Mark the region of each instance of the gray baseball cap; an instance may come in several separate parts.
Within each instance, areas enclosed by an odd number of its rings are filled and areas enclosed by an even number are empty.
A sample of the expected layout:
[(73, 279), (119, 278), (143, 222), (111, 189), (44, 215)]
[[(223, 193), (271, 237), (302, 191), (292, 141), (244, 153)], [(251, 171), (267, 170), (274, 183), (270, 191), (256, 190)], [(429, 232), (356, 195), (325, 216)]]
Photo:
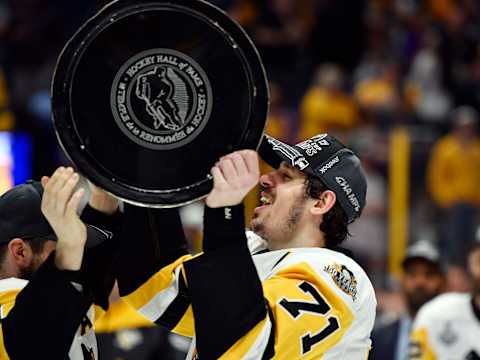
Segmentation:
[(424, 240), (419, 240), (409, 247), (407, 249), (405, 257), (402, 263), (402, 267), (405, 269), (412, 261), (417, 260), (423, 260), (431, 263), (440, 267), (441, 265), (441, 259), (440, 254), (438, 250), (430, 241)]

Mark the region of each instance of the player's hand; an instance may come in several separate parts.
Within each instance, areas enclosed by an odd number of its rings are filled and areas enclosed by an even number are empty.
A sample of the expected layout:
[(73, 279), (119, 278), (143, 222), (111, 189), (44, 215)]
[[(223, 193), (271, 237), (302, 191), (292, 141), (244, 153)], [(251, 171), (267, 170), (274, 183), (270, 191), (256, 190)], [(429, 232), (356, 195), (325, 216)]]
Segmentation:
[(74, 190), (79, 180), (79, 174), (75, 173), (72, 168), (59, 167), (50, 178), (42, 177), (42, 183), (44, 190), (41, 206), (42, 212), (53, 229), (57, 237), (57, 241), (55, 263), (59, 269), (76, 270), (80, 269), (87, 236), (86, 226), (80, 219), (77, 213), (77, 209), (79, 205), (85, 190), (81, 188), (75, 191)]
[(215, 208), (229, 206), (233, 206), (241, 203), (244, 198), (252, 188), (258, 184), (260, 175), (258, 157), (257, 153), (252, 150), (240, 150), (232, 153), (221, 158), (211, 170), (214, 183), (212, 190), (206, 199), (206, 205), (211, 208)]
[(89, 205), (96, 210), (108, 215), (112, 215), (117, 211), (119, 204), (118, 200), (116, 198), (105, 191), (89, 182), (89, 184), (91, 191), (91, 196), (89, 201)]

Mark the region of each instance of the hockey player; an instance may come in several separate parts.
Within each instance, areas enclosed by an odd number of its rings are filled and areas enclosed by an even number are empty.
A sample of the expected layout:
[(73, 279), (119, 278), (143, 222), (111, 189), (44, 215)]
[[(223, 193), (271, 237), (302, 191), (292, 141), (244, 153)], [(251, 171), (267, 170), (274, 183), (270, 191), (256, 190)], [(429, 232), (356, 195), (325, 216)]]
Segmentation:
[[(354, 260), (338, 251), (338, 246), (348, 235), (348, 225), (359, 216), (365, 204), (366, 183), (358, 157), (332, 136), (323, 134), (292, 146), (268, 137), (264, 139), (260, 153), (276, 170), (260, 177), (257, 154), (250, 150), (237, 151), (220, 159), (211, 170), (214, 181), (213, 189), (206, 199), (204, 226), (203, 254), (191, 258), (185, 250), (178, 217), (175, 211), (146, 209), (125, 205), (125, 229), (121, 232), (124, 239), (117, 274), (121, 296), (145, 316), (179, 334), (194, 337), (188, 359), (366, 359), (370, 346), (370, 333), (374, 323), (376, 302), (373, 288), (366, 274)], [(245, 234), (242, 199), (259, 182), (263, 188), (261, 202), (251, 223), (252, 232)]]
[[(40, 182), (29, 182), (15, 187), (0, 197), (0, 360), (47, 359), (89, 360), (98, 358), (93, 327), (94, 301), (106, 308), (109, 293), (113, 284), (111, 255), (116, 247), (111, 233), (92, 226), (86, 226), (80, 221), (76, 212), (83, 190), (73, 191), (80, 177), (71, 169), (62, 167), (57, 170), (50, 179), (44, 177), (45, 192)], [(107, 195), (95, 188), (92, 197), (82, 216), (83, 221), (115, 231), (115, 219), (106, 215), (115, 213), (118, 205)], [(88, 250), (84, 249), (88, 239)]]
[(480, 243), (475, 243), (468, 255), (468, 271), (472, 281), (472, 293), (448, 293), (441, 295), (427, 303), (421, 308), (413, 325), (410, 348), (410, 359), (415, 360), (471, 360), (480, 359)]

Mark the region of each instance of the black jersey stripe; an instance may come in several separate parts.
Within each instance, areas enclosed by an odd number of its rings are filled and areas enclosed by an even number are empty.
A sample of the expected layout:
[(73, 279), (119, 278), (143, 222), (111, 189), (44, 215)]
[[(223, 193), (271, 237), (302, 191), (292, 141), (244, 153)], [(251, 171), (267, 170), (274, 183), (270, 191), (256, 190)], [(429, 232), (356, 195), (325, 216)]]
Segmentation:
[(191, 303), (189, 298), (187, 294), (187, 287), (183, 276), (180, 273), (179, 280), (179, 289), (178, 294), (162, 315), (155, 321), (156, 324), (168, 328), (166, 329), (172, 330), (180, 321), (184, 315)]
[(268, 306), (268, 302), (266, 299), (266, 304), (268, 311), (268, 316), (271, 323), (271, 330), (268, 341), (267, 346), (262, 357), (262, 360), (267, 360), (273, 358), (275, 354), (274, 344), (275, 336), (275, 319), (272, 312), (271, 308)]

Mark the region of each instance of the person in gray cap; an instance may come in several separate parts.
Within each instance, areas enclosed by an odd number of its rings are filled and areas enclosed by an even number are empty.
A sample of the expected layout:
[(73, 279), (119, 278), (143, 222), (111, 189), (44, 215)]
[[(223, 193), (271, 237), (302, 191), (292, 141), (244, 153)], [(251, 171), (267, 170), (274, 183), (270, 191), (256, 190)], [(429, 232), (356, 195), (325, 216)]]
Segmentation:
[[(257, 152), (250, 150), (240, 150), (220, 158), (212, 168), (213, 188), (207, 197), (204, 219), (203, 254), (195, 257), (188, 255), (181, 241), (182, 235), (172, 233), (180, 225), (175, 210), (143, 209), (125, 204), (124, 229), (121, 234), (122, 248), (117, 273), (120, 295), (143, 315), (159, 325), (165, 326), (174, 332), (193, 338), (187, 359), (314, 359), (365, 359), (370, 349), (370, 335), (375, 319), (376, 301), (373, 287), (366, 274), (354, 260), (339, 251), (339, 246), (347, 237), (349, 224), (359, 217), (365, 204), (366, 182), (358, 157), (334, 137), (323, 133), (295, 145), (290, 145), (266, 136), (258, 152), (275, 170), (260, 177)], [(245, 232), (243, 199), (258, 182), (262, 188), (260, 206), (256, 208), (250, 231)], [(130, 243), (133, 237), (137, 239), (134, 246)]]
[(31, 181), (13, 188), (0, 196), (0, 359), (73, 359), (84, 360), (97, 358), (96, 344), (93, 329), (93, 301), (106, 309), (108, 296), (113, 285), (112, 264), (106, 255), (113, 253), (115, 246), (111, 231), (116, 229), (117, 219), (106, 214), (115, 214), (117, 204), (96, 188), (89, 203), (82, 216), (84, 222), (96, 224), (109, 232), (91, 225), (86, 226), (79, 221), (77, 210), (85, 189), (74, 190), (80, 176), (71, 169), (59, 168), (51, 178), (43, 177), (42, 183)]
[(467, 264), (466, 268), (471, 282), (471, 292), (447, 292), (424, 304), (418, 312), (412, 327), (410, 347), (410, 360), (446, 360), (455, 359), (476, 360), (480, 359), (480, 243), (474, 242), (467, 252)]
[(446, 281), (444, 268), (440, 261), (440, 254), (434, 245), (427, 241), (422, 240), (418, 241), (407, 249), (406, 255), (402, 263), (403, 271), (401, 279), (401, 288), (406, 305), (406, 311), (395, 321), (375, 329), (372, 334), (372, 349), (369, 359), (372, 360), (378, 359), (407, 360), (409, 357), (409, 340), (412, 323), (415, 318), (418, 311), (423, 305), (444, 291)]

